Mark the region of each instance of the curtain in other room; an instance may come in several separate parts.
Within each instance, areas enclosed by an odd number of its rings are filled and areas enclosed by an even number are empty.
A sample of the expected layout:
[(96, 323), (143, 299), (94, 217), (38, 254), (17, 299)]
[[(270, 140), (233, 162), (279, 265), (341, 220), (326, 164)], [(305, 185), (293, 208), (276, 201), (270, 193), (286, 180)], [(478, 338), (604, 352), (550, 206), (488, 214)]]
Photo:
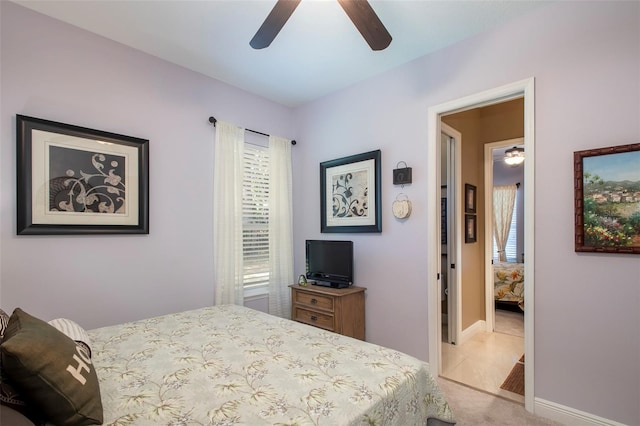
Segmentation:
[(269, 279), (269, 313), (281, 317), (290, 318), (290, 290), (288, 286), (294, 283), (293, 262), (292, 174), (291, 141), (279, 137), (269, 136), (269, 159), (270, 163), (269, 190), (269, 262), (270, 266)]
[(243, 182), (244, 129), (218, 120), (216, 126), (214, 149), (213, 216), (213, 263), (214, 271), (215, 305), (229, 304), (244, 305), (243, 276), (242, 200)]
[(500, 262), (504, 262), (507, 260), (506, 253), (506, 246), (509, 234), (516, 196), (517, 185), (503, 185), (501, 186), (495, 186), (493, 192), (493, 205), (494, 209), (493, 221), (494, 237)]

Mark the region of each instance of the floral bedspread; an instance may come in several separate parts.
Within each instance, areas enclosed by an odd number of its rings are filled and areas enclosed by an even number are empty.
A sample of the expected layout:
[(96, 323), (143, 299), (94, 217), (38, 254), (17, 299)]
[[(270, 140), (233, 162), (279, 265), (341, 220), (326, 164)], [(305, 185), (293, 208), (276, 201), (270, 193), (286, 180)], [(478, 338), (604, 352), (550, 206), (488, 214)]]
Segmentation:
[(524, 310), (524, 263), (515, 263), (501, 262), (493, 265), (494, 269), (494, 290), (495, 300), (510, 302), (516, 302), (521, 309)]
[(425, 425), (429, 418), (453, 423), (453, 417), (445, 398), (423, 362), (396, 351), (239, 306), (227, 305), (204, 308), (89, 331), (92, 343), (93, 362), (99, 378), (106, 425), (418, 425)]

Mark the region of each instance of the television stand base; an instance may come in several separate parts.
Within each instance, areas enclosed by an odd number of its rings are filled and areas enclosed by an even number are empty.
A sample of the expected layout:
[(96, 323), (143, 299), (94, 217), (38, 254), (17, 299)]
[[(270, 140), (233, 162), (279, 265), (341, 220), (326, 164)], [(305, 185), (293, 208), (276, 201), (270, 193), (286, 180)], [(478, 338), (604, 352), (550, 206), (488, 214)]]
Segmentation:
[(313, 282), (310, 282), (310, 284), (318, 286), (334, 288), (340, 289), (343, 288), (347, 288), (351, 285), (344, 283), (337, 283), (322, 281), (317, 281)]

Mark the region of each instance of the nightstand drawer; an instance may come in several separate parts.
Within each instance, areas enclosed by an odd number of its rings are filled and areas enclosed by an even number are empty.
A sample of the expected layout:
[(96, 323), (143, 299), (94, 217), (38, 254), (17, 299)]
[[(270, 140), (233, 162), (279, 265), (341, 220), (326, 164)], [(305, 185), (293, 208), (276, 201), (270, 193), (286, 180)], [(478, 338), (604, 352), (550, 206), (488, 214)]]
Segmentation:
[(296, 307), (294, 309), (294, 315), (293, 319), (296, 321), (326, 329), (330, 331), (334, 331), (334, 318), (333, 316), (320, 313)]
[(346, 288), (334, 288), (311, 285), (305, 286), (295, 284), (290, 286), (291, 290), (291, 319), (295, 321), (318, 327), (322, 329), (365, 341), (365, 288), (353, 286)]
[(318, 294), (312, 294), (301, 291), (295, 291), (294, 294), (294, 300), (293, 302), (311, 307), (320, 309), (332, 312), (334, 311), (334, 297), (326, 296)]

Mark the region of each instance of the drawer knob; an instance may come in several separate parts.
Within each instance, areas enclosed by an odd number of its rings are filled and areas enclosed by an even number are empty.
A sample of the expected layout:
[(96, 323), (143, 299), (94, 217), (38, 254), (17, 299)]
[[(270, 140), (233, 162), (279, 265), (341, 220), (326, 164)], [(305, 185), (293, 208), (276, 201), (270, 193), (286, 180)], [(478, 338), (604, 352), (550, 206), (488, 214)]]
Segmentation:
[(315, 304), (313, 305), (317, 304), (318, 300), (317, 302), (317, 299), (313, 298), (310, 300), (311, 304)]
[(313, 321), (317, 321), (318, 317), (317, 319), (317, 316), (314, 315), (309, 318)]

